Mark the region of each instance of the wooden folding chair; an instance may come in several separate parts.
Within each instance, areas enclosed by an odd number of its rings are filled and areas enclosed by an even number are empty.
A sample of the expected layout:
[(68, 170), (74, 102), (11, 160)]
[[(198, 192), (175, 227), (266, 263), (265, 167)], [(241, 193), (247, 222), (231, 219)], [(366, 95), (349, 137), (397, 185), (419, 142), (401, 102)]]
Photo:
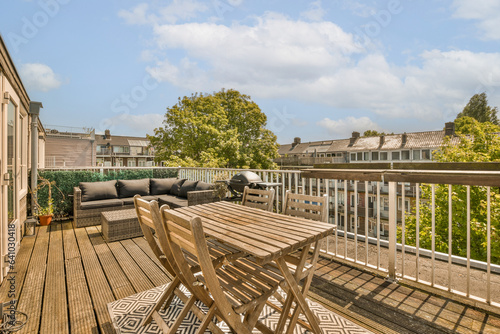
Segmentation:
[(273, 202), (275, 193), (274, 189), (269, 190), (251, 189), (247, 186), (245, 186), (242, 198), (242, 205), (261, 209), (269, 211), (273, 211)]
[[(320, 196), (315, 196), (299, 194), (294, 194), (287, 190), (285, 198), (283, 211), (285, 215), (300, 217), (327, 223), (328, 221), (328, 195)], [(314, 245), (314, 249), (311, 255), (310, 252), (311, 244), (291, 254), (285, 256), (286, 263), (297, 281), (306, 278), (302, 286), (302, 293), (306, 296), (313, 278), (312, 272), (315, 268), (319, 254), (320, 248), (320, 239)], [(292, 302), (290, 298), (285, 301), (277, 296), (284, 305), (281, 311), (288, 314), (289, 310), (292, 306)], [(299, 315), (297, 306), (291, 318), (290, 327), (294, 325), (297, 320)], [(277, 332), (283, 329), (286, 320), (283, 316), (277, 327)]]
[[(161, 218), (160, 211), (157, 201), (148, 202), (137, 195), (133, 197), (137, 216), (144, 236), (156, 257), (166, 270), (171, 277), (172, 281), (159, 300), (144, 320), (142, 324), (143, 326), (155, 319), (156, 323), (160, 326), (165, 333), (174, 332), (178, 329), (173, 327), (169, 328), (159, 314), (162, 305), (169, 306), (175, 294), (187, 305), (189, 298), (180, 289), (180, 284), (184, 283), (177, 274), (176, 263), (171, 253), (167, 243), (167, 239)], [(210, 258), (215, 266), (219, 266), (229, 259), (236, 258), (244, 254), (233, 249), (220, 244), (210, 244)], [(200, 272), (201, 268), (191, 254), (186, 253), (184, 254), (190, 263), (191, 269), (194, 273)], [(191, 310), (198, 318), (203, 318), (202, 311), (194, 305), (189, 304), (189, 306), (185, 312)], [(211, 324), (210, 329), (217, 332), (217, 328)], [(168, 205), (163, 206), (168, 209)]]
[[(166, 228), (167, 240), (176, 261), (179, 275), (183, 277), (184, 283), (191, 291), (194, 297), (202, 301), (209, 309), (197, 332), (201, 334), (212, 321), (215, 315), (220, 318), (236, 333), (251, 333), (258, 321), (259, 316), (269, 297), (273, 294), (284, 279), (279, 275), (264, 268), (245, 258), (241, 258), (233, 262), (216, 268), (210, 260), (209, 250), (203, 230), (201, 218), (197, 217), (190, 219), (177, 211), (162, 208), (161, 212)], [(182, 255), (184, 251), (196, 255), (202, 270), (202, 275), (194, 274), (186, 258)]]

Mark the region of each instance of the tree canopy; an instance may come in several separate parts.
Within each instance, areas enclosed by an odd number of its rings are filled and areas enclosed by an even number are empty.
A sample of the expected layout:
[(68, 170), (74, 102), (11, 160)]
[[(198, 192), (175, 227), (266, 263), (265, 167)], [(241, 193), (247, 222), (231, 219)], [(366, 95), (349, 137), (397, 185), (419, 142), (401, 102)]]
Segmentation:
[[(467, 255), (467, 192), (470, 191), (470, 229), (471, 241), (470, 246), (471, 258), (482, 261), (487, 259), (486, 245), (487, 235), (487, 200), (489, 191), (491, 206), (491, 259), (493, 263), (500, 263), (500, 203), (500, 196), (498, 188), (491, 188), (480, 186), (471, 186), (469, 191), (466, 186), (458, 185), (449, 186), (437, 184), (434, 188), (435, 196), (435, 247), (436, 251), (448, 253), (449, 207), (448, 198), (452, 197), (452, 254), (464, 257)], [(500, 127), (489, 122), (482, 123), (471, 117), (464, 116), (456, 120), (456, 129), (459, 134), (458, 143), (452, 144), (452, 137), (447, 137), (441, 150), (434, 152), (433, 158), (439, 162), (483, 162), (500, 161), (500, 138), (497, 133), (500, 132)], [(420, 247), (430, 249), (432, 240), (432, 211), (431, 204), (432, 185), (422, 184), (420, 188), (422, 201), (419, 214), (420, 218), (419, 227)], [(416, 210), (411, 214), (407, 215), (405, 234), (406, 244), (411, 245), (416, 245)]]
[(154, 148), (157, 161), (165, 161), (168, 166), (179, 166), (239, 168), (257, 168), (268, 169), (276, 167), (272, 159), (278, 157), (278, 146), (275, 135), (269, 130), (265, 128), (267, 120), (266, 114), (262, 113), (258, 105), (247, 96), (235, 90), (223, 90), (210, 94), (194, 94), (189, 97), (178, 98), (178, 104), (168, 108), (163, 121), (163, 127), (155, 128), (153, 136), (147, 136)]
[(455, 121), (460, 118), (466, 116), (471, 117), (482, 123), (487, 122), (492, 123), (496, 125), (500, 125), (497, 115), (498, 110), (497, 107), (492, 107), (488, 105), (487, 96), (485, 92), (472, 96), (468, 103), (464, 108), (463, 111), (458, 114)]
[[(363, 133), (363, 137), (369, 137), (384, 136), (389, 134), (384, 132), (379, 132), (375, 130), (367, 130)], [(395, 133), (390, 133), (393, 134)]]

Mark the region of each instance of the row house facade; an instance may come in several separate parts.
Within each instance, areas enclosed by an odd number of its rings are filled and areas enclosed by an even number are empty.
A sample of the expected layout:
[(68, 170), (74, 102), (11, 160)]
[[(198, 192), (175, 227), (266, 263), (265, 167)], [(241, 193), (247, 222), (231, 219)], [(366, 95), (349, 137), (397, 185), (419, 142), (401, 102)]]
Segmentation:
[(37, 167), (43, 167), (44, 155), (45, 131), (38, 117), (42, 106), (40, 102), (31, 101), (7, 49), (3, 39), (0, 34), (0, 91), (1, 95), (0, 106), (0, 172), (1, 176), (0, 185), (0, 281), (2, 281), (11, 266), (15, 265), (14, 260), (24, 233), (25, 223), (27, 219), (29, 191), (33, 185), (29, 186), (29, 173), (36, 173)]
[[(413, 163), (431, 162), (433, 158), (433, 153), (442, 147), (445, 137), (450, 137), (453, 144), (459, 141), (455, 133), (454, 122), (446, 123), (444, 130), (385, 135), (373, 137), (361, 137), (359, 132), (353, 132), (351, 138), (335, 140), (302, 143), (300, 138), (295, 138), (292, 144), (282, 145), (279, 150), (280, 157), (274, 161), (284, 168), (301, 168), (321, 164), (332, 164)], [(375, 237), (379, 234), (383, 238), (388, 236), (388, 223), (389, 211), (388, 184), (373, 182), (347, 182), (339, 181), (338, 186), (338, 197), (336, 201), (338, 206), (338, 222), (340, 229), (364, 235), (367, 229), (369, 236)], [(415, 206), (416, 200), (416, 191), (415, 184), (398, 184), (398, 219), (400, 223), (404, 214), (411, 212)], [(329, 186), (330, 192), (331, 211), (330, 221), (334, 221), (335, 204), (334, 183)], [(379, 214), (381, 223), (377, 223)], [(381, 193), (379, 198), (376, 193)]]
[(57, 126), (47, 129), (47, 137), (45, 161), (46, 167), (84, 167), (93, 166), (116, 167), (146, 167), (154, 165), (154, 153), (153, 149), (149, 147), (150, 141), (145, 137), (120, 136), (111, 135), (110, 130), (105, 130), (104, 135), (96, 134), (94, 129), (81, 129)]

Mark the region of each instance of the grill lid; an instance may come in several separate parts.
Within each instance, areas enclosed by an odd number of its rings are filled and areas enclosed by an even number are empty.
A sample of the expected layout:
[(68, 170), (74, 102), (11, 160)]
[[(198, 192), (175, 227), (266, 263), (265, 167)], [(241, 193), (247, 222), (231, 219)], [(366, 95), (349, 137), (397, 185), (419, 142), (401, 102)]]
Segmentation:
[(229, 182), (229, 184), (233, 190), (239, 192), (243, 192), (245, 186), (249, 186), (250, 188), (254, 188), (257, 184), (262, 183), (262, 179), (255, 173), (250, 171), (243, 171), (234, 175)]

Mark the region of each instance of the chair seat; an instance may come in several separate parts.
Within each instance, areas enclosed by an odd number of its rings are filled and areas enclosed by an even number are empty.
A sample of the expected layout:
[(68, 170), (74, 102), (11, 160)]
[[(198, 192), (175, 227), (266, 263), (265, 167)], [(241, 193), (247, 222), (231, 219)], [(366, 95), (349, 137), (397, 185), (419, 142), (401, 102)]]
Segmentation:
[[(219, 280), (221, 288), (234, 309), (236, 313), (243, 313), (254, 307), (256, 302), (260, 303), (265, 301), (276, 291), (278, 287), (284, 280), (281, 275), (272, 270), (269, 270), (247, 259), (240, 259), (228, 264), (222, 266), (216, 270), (216, 274)], [(200, 274), (197, 279), (205, 285), (205, 278)]]

